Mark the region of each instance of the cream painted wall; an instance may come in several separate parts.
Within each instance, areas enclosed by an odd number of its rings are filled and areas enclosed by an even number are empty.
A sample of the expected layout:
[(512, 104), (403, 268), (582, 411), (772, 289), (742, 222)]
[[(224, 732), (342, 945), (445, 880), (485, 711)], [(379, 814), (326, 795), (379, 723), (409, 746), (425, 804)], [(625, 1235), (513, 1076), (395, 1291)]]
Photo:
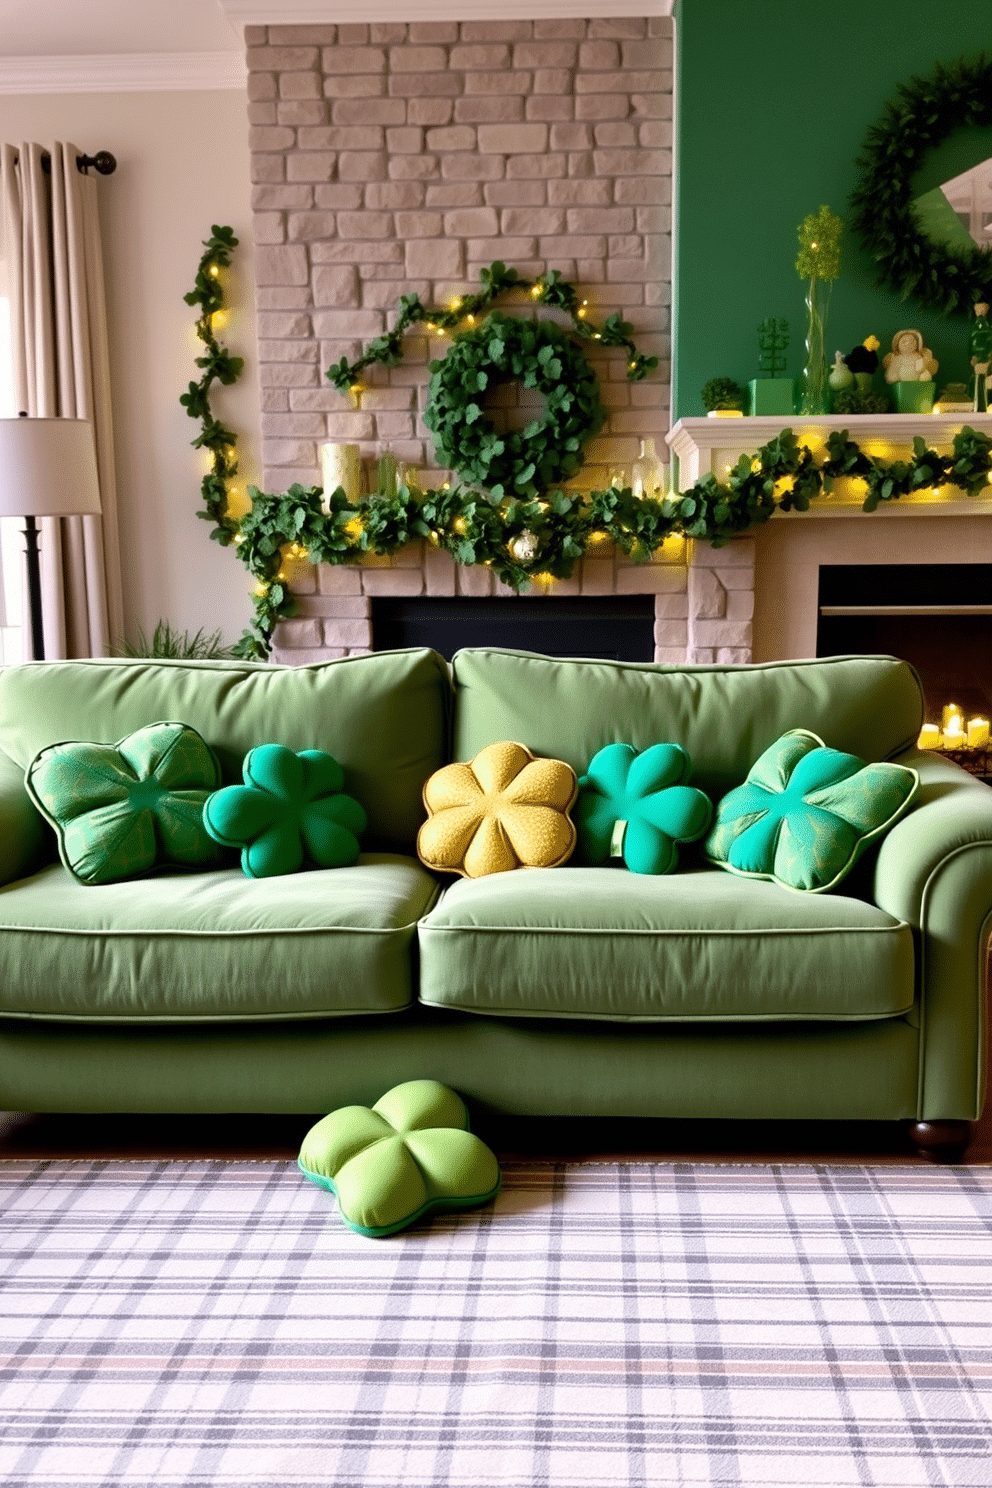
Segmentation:
[(258, 480), (258, 406), (246, 96), (239, 90), (5, 97), (0, 114), (0, 137), (7, 142), (70, 140), (83, 150), (109, 149), (118, 159), (117, 173), (99, 182), (106, 265), (127, 632), (132, 638), (139, 624), (148, 634), (161, 617), (182, 629), (220, 629), (229, 640), (238, 637), (250, 614), (249, 579), (231, 551), (209, 540), (209, 525), (196, 517), (203, 460), (189, 445), (198, 429), (177, 400), (197, 371), (193, 363), (199, 347), (192, 329), (194, 312), (182, 299), (192, 284), (203, 241), (214, 223), (231, 224), (241, 242), (226, 283), (231, 319), (221, 338), (231, 351), (246, 358), (245, 374), (235, 388), (218, 390), (213, 409), (238, 433), (242, 485)]

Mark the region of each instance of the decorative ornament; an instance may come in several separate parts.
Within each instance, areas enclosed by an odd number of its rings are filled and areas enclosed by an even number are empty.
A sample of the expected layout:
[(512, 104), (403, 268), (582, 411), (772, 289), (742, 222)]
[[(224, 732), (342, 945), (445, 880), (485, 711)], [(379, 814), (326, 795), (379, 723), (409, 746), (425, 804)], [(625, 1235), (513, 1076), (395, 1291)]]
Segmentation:
[(896, 332), (892, 339), (892, 349), (883, 359), (886, 382), (893, 384), (901, 382), (923, 382), (932, 380), (935, 376), (939, 365), (929, 348), (925, 346), (922, 333), (915, 329), (908, 328)]
[(869, 130), (859, 160), (861, 176), (851, 200), (854, 209), (852, 224), (877, 269), (877, 282), (895, 289), (904, 300), (912, 296), (920, 305), (943, 312), (967, 311), (976, 300), (992, 301), (992, 258), (985, 248), (943, 245), (923, 231), (914, 203), (917, 177), (925, 156), (958, 130), (992, 125), (992, 58), (983, 55), (974, 61), (961, 60), (898, 88), (897, 99), (887, 104), (880, 121)]
[(789, 344), (789, 320), (767, 317), (757, 327), (759, 351), (758, 367), (761, 378), (774, 379), (786, 368), (785, 352)]
[[(435, 458), (468, 482), (480, 484), (497, 501), (505, 496), (536, 497), (554, 483), (573, 478), (584, 461), (582, 445), (601, 428), (607, 414), (600, 403), (596, 376), (579, 349), (556, 324), (515, 319), (494, 310), (477, 330), (460, 335), (443, 359), (431, 362), (424, 422), (435, 435)], [(518, 432), (498, 433), (482, 407), (485, 394), (498, 385), (519, 379), (525, 389), (534, 389), (545, 398), (545, 413)]]
[(800, 277), (808, 281), (806, 296), (808, 319), (806, 343), (807, 356), (799, 412), (814, 415), (825, 413), (828, 405), (826, 357), (826, 326), (831, 284), (840, 274), (840, 238), (843, 226), (841, 219), (826, 205), (821, 205), (818, 213), (806, 215), (798, 229), (799, 251), (795, 265)]
[(990, 362), (992, 362), (992, 329), (987, 318), (989, 307), (988, 303), (981, 301), (974, 305), (975, 316), (970, 334), (971, 364), (975, 371), (973, 411), (984, 412), (988, 410), (987, 379)]
[(835, 353), (835, 359), (828, 375), (828, 383), (833, 390), (837, 392), (854, 384), (854, 375), (849, 368), (839, 348)]
[(514, 558), (523, 563), (532, 562), (537, 555), (540, 545), (539, 540), (534, 532), (526, 529), (509, 543), (509, 551)]

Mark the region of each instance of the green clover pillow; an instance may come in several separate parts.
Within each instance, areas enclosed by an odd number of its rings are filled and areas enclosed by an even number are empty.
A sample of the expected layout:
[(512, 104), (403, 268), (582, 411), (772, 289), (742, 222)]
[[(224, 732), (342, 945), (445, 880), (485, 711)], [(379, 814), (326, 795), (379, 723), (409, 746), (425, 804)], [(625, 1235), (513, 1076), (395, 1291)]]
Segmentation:
[(677, 867), (677, 843), (695, 841), (706, 833), (712, 818), (712, 803), (702, 791), (685, 785), (692, 768), (689, 756), (679, 744), (659, 743), (639, 753), (630, 744), (616, 743), (600, 749), (579, 781), (580, 792), (576, 812), (579, 852), (587, 864), (598, 865), (619, 856), (631, 871), (643, 874), (667, 874)]
[(319, 1121), (305, 1136), (297, 1163), (306, 1178), (336, 1195), (341, 1217), (354, 1231), (378, 1239), (404, 1229), (431, 1211), (465, 1209), (487, 1203), (497, 1195), (501, 1180), (497, 1159), (486, 1145), (469, 1131), (468, 1111), (456, 1093), (432, 1080), (413, 1080), (393, 1088), (371, 1108), (355, 1105), (339, 1109)]
[(306, 859), (322, 869), (354, 865), (360, 854), (359, 836), (367, 827), (366, 813), (358, 801), (343, 793), (343, 769), (328, 753), (312, 749), (296, 753), (279, 744), (266, 744), (250, 751), (243, 762), (244, 785), (225, 787), (209, 797), (202, 813), (207, 833), (219, 843), (229, 847), (240, 847), (243, 872), (254, 879), (298, 872)]
[(217, 866), (221, 856), (203, 826), (203, 805), (220, 780), (219, 765), (211, 749), (195, 730), (179, 722), (162, 721), (145, 726), (115, 744), (66, 741), (46, 747), (33, 758), (26, 771), (26, 787), (37, 808), (56, 830), (62, 862), (82, 883), (96, 885), (141, 876), (158, 868), (178, 866), (188, 868)]
[(727, 793), (717, 808), (715, 823), (706, 843), (706, 855), (718, 865), (740, 875), (770, 879), (789, 888), (816, 893), (828, 892), (843, 880), (870, 843), (888, 830), (905, 810), (918, 789), (919, 775), (908, 767), (886, 762), (869, 764), (855, 756), (826, 747), (821, 739), (804, 729), (785, 733), (758, 758), (743, 785)]

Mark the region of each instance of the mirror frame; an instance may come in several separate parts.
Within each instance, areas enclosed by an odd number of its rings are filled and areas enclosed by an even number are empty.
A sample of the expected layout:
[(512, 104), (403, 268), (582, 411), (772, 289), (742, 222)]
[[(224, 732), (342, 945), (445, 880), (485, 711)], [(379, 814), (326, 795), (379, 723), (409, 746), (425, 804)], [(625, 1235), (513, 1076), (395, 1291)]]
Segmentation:
[(853, 210), (852, 225), (877, 267), (877, 282), (895, 289), (904, 300), (912, 296), (920, 305), (947, 314), (960, 310), (970, 313), (976, 301), (992, 302), (992, 251), (975, 245), (972, 250), (942, 245), (923, 233), (915, 209), (912, 182), (925, 154), (962, 127), (992, 125), (992, 60), (983, 55), (974, 61), (961, 60), (899, 87), (896, 99), (887, 105), (880, 121), (869, 130), (857, 162), (861, 177), (850, 199)]

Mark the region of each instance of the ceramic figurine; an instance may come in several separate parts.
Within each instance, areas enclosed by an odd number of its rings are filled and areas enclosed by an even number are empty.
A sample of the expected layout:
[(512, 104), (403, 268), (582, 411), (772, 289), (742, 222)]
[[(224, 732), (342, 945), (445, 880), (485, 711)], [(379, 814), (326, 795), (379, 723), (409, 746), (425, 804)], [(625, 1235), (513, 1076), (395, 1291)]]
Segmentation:
[(897, 332), (892, 339), (892, 351), (884, 357), (885, 379), (888, 383), (931, 381), (937, 372), (938, 364), (929, 348), (925, 346), (922, 334), (916, 329), (905, 329)]
[(874, 335), (869, 335), (860, 345), (855, 347), (843, 360), (853, 375), (858, 388), (862, 391), (868, 391), (871, 386), (872, 377), (879, 367), (879, 359), (877, 353), (880, 343)]
[(833, 391), (839, 391), (854, 383), (854, 375), (846, 364), (841, 352), (838, 349), (835, 353), (835, 359), (828, 376), (828, 382)]
[(975, 385), (973, 405), (973, 412), (984, 412), (988, 411), (987, 386), (987, 377), (992, 357), (992, 329), (987, 318), (989, 306), (986, 302), (977, 302), (974, 307), (976, 317), (972, 325), (970, 335), (971, 364), (975, 372)]

